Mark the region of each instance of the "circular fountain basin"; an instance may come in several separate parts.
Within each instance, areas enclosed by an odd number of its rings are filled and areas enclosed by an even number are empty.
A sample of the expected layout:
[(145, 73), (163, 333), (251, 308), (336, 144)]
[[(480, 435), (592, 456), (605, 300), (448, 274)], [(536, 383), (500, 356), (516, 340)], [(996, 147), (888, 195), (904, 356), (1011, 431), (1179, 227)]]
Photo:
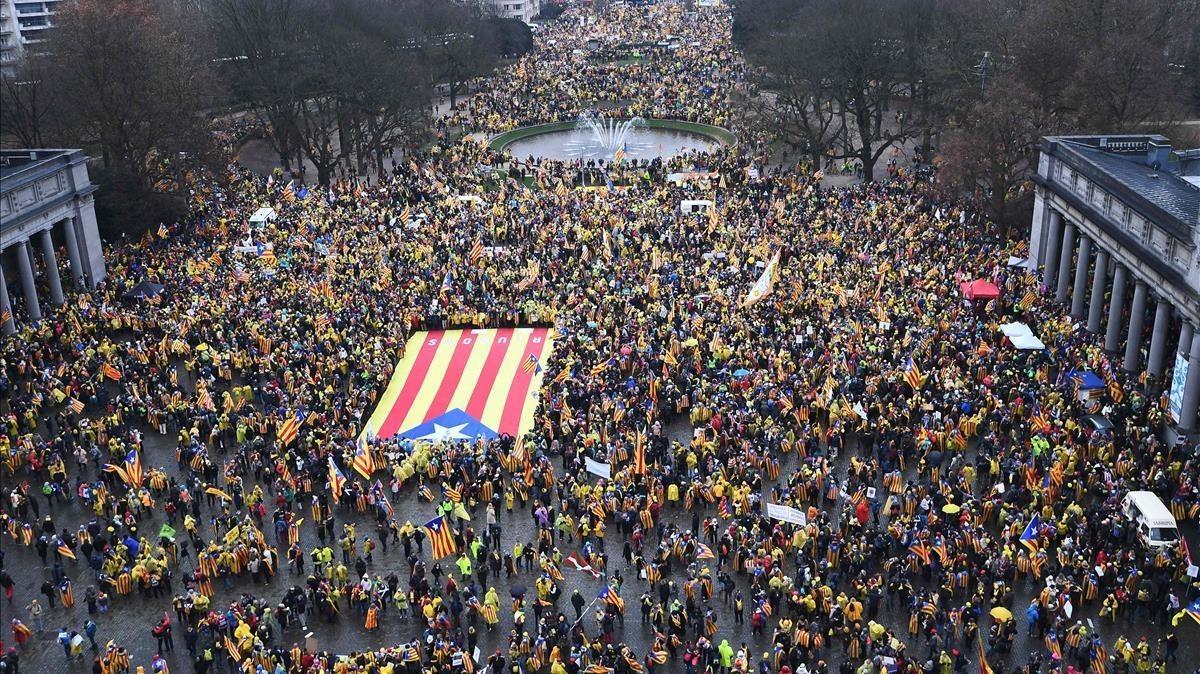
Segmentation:
[[(577, 122), (570, 121), (523, 127), (498, 135), (491, 140), (491, 146), (498, 150), (506, 150), (516, 157), (523, 158), (529, 156), (564, 161), (583, 159), (612, 159), (613, 150), (599, 141), (590, 129), (580, 127)], [(734, 144), (734, 136), (728, 131), (716, 126), (673, 120), (646, 120), (645, 124), (630, 127), (624, 136), (621, 144), (626, 160), (664, 158), (691, 151), (707, 151), (723, 145)]]

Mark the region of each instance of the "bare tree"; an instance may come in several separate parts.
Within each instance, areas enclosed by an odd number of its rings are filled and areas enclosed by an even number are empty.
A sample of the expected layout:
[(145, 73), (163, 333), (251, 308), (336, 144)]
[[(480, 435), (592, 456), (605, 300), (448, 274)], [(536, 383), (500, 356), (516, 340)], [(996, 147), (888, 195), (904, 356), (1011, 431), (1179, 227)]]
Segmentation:
[(103, 162), (99, 208), (124, 223), (150, 224), (144, 221), (162, 217), (161, 189), (178, 184), (178, 153), (208, 157), (211, 146), (207, 121), (198, 113), (211, 103), (214, 83), (209, 74), (210, 55), (200, 33), (183, 29), (190, 24), (188, 17), (177, 13), (187, 8), (151, 0), (82, 0), (64, 5), (50, 39), (47, 77), (64, 103), (54, 113), (64, 128), (54, 141), (97, 150)]
[(0, 74), (0, 96), (3, 100), (0, 110), (0, 135), (15, 138), (21, 147), (32, 148), (45, 147), (57, 105), (56, 90), (48, 80), (50, 64), (44, 57), (31, 55), (20, 60), (11, 73)]
[[(760, 0), (738, 7), (738, 20), (743, 25), (735, 31), (744, 43), (751, 63), (767, 72), (762, 82), (766, 90), (760, 102), (768, 112), (777, 112), (777, 130), (788, 142), (804, 145), (810, 154), (833, 146), (832, 157), (858, 159), (868, 180), (875, 164), (889, 148), (909, 140), (929, 119), (910, 110), (914, 92), (927, 79), (921, 69), (925, 62), (912, 51), (927, 48), (927, 31), (917, 30), (919, 16), (927, 16), (922, 0), (782, 0), (765, 9)], [(770, 22), (752, 14), (761, 8), (772, 18)]]
[(487, 73), (496, 65), (499, 49), (493, 27), (488, 25), (478, 6), (443, 1), (407, 0), (405, 5), (421, 51), (434, 82), (448, 85), (451, 105), (456, 104), (458, 95), (469, 80)]
[(306, 14), (311, 5), (307, 0), (214, 0), (208, 8), (208, 18), (217, 48), (222, 71), (229, 80), (235, 100), (247, 105), (266, 122), (269, 129), (268, 140), (285, 167), (290, 167), (292, 160), (298, 160), (300, 149), (296, 126), (303, 94), (301, 87), (304, 76), (300, 68), (306, 64), (307, 47), (302, 41)]
[(811, 49), (812, 43), (796, 36), (784, 37), (778, 48), (762, 51), (753, 78), (758, 91), (750, 102), (760, 122), (791, 148), (807, 155), (814, 166), (819, 168), (821, 160), (837, 138), (839, 116), (835, 107), (831, 80), (825, 76), (819, 63), (825, 55)]

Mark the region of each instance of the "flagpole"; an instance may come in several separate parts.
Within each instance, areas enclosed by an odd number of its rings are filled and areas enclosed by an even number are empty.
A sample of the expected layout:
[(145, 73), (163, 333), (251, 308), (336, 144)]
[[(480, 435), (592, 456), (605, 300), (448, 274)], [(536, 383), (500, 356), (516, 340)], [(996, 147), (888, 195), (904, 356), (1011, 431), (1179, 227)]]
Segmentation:
[(583, 618), (590, 610), (593, 605), (599, 600), (600, 596), (597, 596), (585, 607), (580, 616), (577, 620), (573, 622), (571, 628), (573, 632), (577, 625), (581, 622)]

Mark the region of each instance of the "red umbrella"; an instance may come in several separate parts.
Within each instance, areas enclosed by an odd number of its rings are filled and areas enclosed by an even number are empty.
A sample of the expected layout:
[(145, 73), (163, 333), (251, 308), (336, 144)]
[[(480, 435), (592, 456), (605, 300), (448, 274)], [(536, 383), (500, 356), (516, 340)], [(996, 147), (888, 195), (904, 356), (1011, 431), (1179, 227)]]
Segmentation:
[(995, 285), (982, 279), (971, 281), (960, 284), (960, 290), (967, 299), (972, 300), (986, 300), (995, 299), (1000, 296), (1000, 289)]

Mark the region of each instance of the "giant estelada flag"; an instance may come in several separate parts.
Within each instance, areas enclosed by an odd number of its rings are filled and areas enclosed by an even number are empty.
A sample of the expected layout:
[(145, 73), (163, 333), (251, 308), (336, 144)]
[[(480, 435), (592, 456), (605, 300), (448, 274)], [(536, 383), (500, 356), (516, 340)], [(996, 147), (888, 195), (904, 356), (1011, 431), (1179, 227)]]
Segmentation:
[(541, 364), (550, 357), (553, 334), (552, 328), (503, 328), (419, 332), (412, 336), (387, 388), (364, 429), (364, 436), (386, 438), (398, 436), (414, 439), (442, 440), (490, 438), (506, 433), (514, 436), (531, 428), (544, 369)]

